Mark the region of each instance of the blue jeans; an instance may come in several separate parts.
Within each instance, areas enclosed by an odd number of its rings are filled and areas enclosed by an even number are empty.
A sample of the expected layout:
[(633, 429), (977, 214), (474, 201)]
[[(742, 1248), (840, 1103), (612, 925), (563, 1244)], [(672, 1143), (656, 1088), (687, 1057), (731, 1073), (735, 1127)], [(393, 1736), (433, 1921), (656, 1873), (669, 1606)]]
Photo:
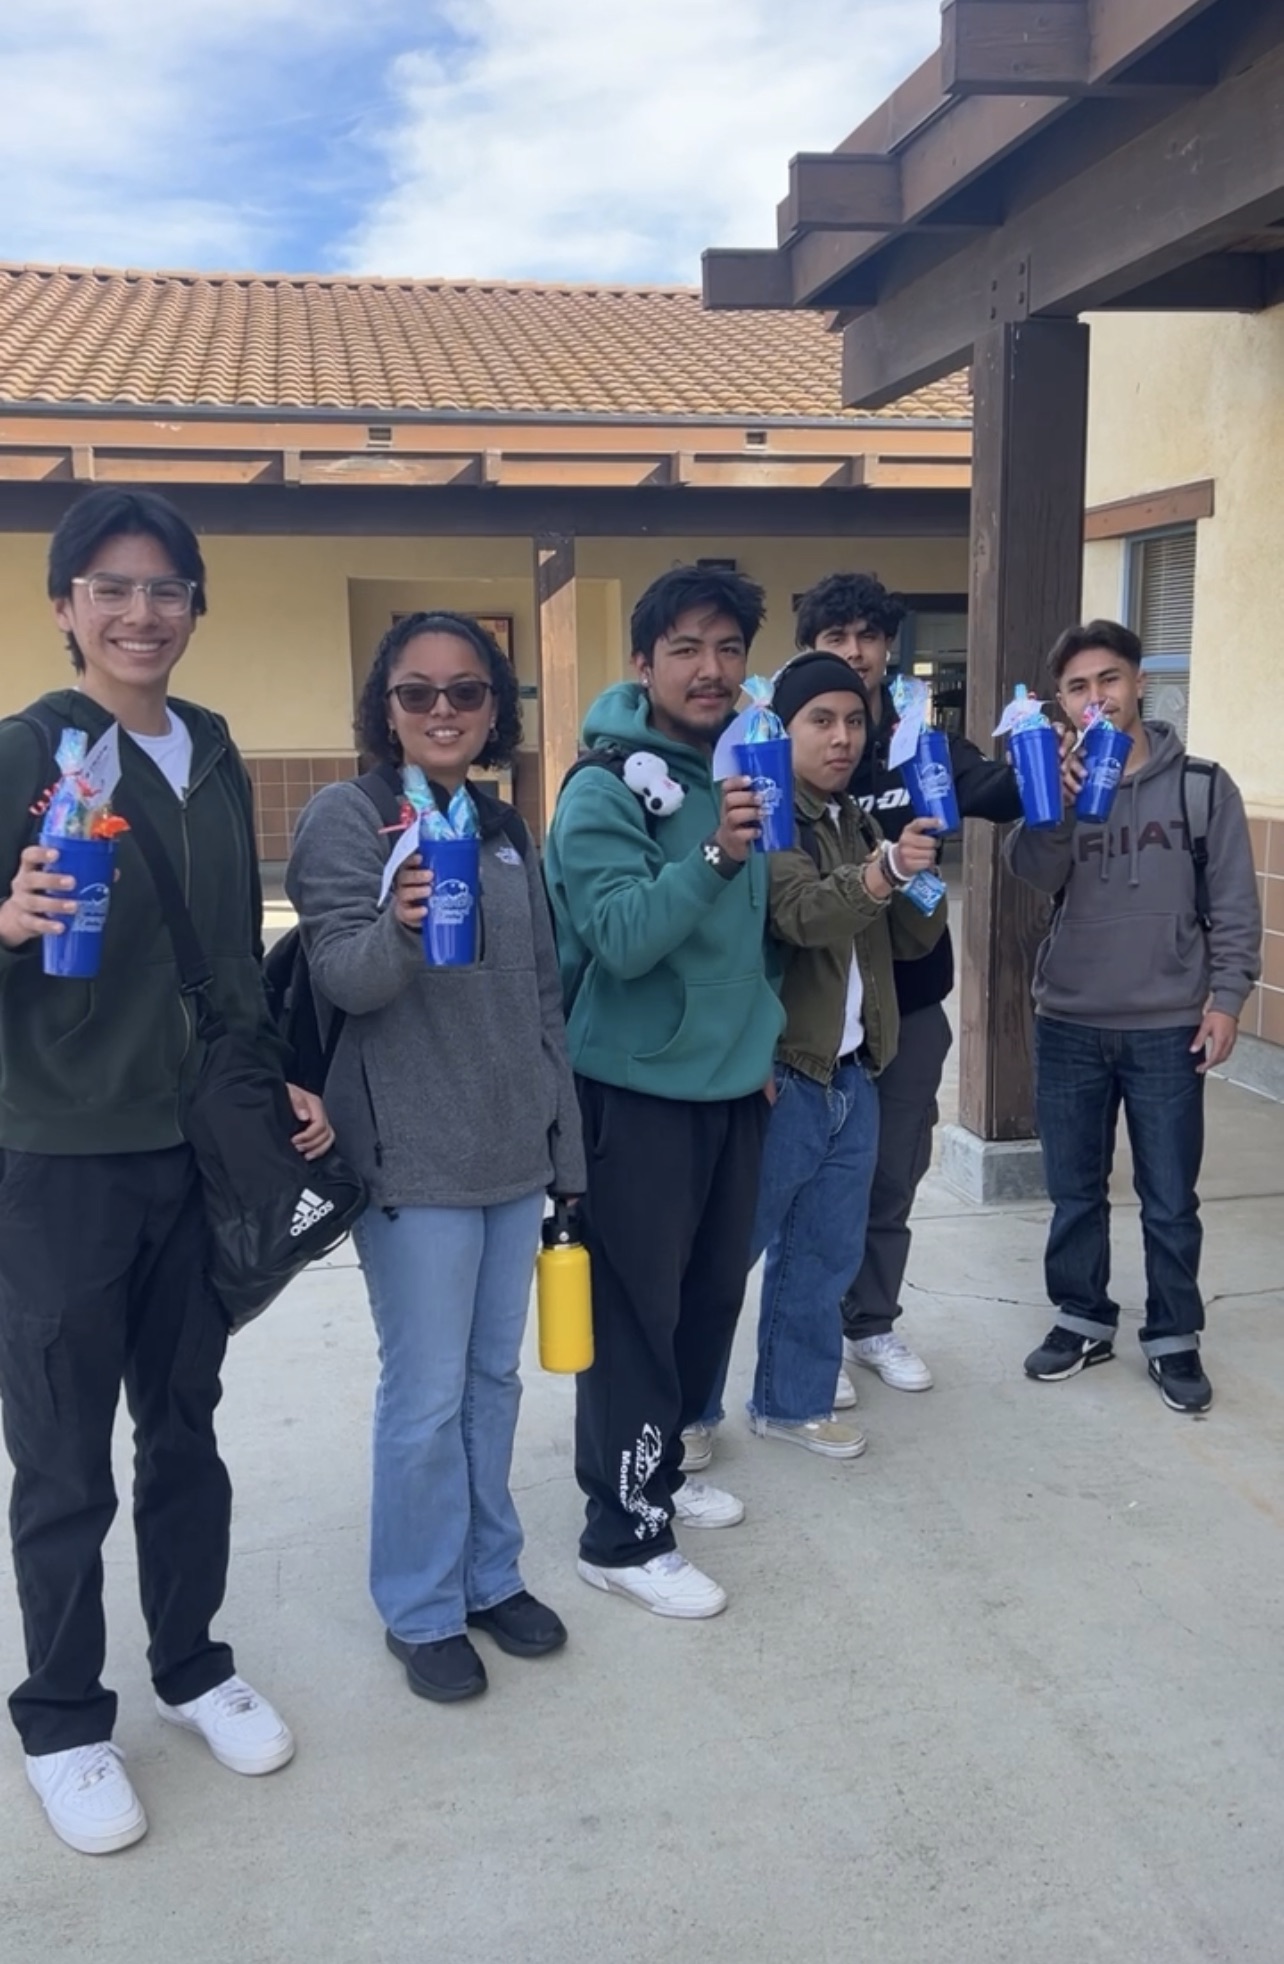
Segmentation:
[[(766, 1250), (758, 1335), (758, 1358), (749, 1410), (752, 1417), (794, 1424), (830, 1417), (842, 1354), (841, 1299), (862, 1261), (870, 1193), (877, 1156), (879, 1109), (875, 1083), (860, 1064), (839, 1066), (828, 1088), (782, 1065), (775, 1068), (777, 1096), (767, 1130), (751, 1248), (752, 1262)], [(721, 1419), (728, 1358), (703, 1421), (711, 1426)]]
[(1110, 1296), (1110, 1210), (1108, 1191), (1120, 1106), (1125, 1113), (1133, 1156), (1135, 1189), (1139, 1197), (1147, 1284), (1146, 1317), (1141, 1333), (1142, 1350), (1151, 1358), (1197, 1348), (1205, 1316), (1197, 1279), (1202, 1239), (1197, 1188), (1204, 1142), (1204, 1083), (1191, 1050), (1196, 1028), (1119, 1031), (1035, 1018), (1036, 1109), (1049, 1193), (1055, 1205), (1045, 1257), (1046, 1286), (1061, 1326), (1092, 1338), (1110, 1338), (1116, 1333), (1120, 1311)]
[(372, 1207), (357, 1225), (355, 1238), (378, 1334), (381, 1372), (375, 1408), (370, 1576), (371, 1593), (389, 1631), (408, 1643), (435, 1642), (464, 1632), (466, 1613), (489, 1608), (523, 1588), (518, 1565), (524, 1538), (508, 1485), (521, 1390), (518, 1366), (545, 1197), (536, 1193), (502, 1205), (476, 1209), (404, 1208), (390, 1215)]

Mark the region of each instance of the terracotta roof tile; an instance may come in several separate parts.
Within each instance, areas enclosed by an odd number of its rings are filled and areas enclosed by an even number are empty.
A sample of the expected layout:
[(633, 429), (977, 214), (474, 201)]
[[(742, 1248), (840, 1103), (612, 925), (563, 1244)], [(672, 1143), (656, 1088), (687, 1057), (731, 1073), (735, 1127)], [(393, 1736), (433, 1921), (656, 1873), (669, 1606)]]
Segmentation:
[[(840, 410), (840, 341), (816, 314), (706, 313), (695, 289), (152, 272), (0, 265), (0, 401), (432, 412), (807, 419), (857, 414)], [(968, 420), (972, 411), (966, 376), (956, 374), (880, 412), (882, 419)]]

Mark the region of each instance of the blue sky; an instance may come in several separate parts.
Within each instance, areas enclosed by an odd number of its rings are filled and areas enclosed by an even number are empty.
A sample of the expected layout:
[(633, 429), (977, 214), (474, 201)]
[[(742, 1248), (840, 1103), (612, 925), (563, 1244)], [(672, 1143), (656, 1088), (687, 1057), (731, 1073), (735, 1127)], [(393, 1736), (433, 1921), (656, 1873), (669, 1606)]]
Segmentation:
[(0, 31), (0, 259), (85, 264), (543, 279), (696, 280), (703, 245), (770, 245), (790, 154), (832, 148), (939, 40), (939, 0), (533, 0), (4, 0)]

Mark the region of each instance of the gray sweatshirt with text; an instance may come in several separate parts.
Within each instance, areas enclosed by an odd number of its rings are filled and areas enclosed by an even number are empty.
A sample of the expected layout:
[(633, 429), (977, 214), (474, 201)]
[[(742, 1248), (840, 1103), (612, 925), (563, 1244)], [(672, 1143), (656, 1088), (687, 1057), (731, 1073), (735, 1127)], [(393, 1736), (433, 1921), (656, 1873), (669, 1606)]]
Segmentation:
[(1175, 730), (1159, 721), (1144, 724), (1151, 749), (1146, 764), (1121, 782), (1107, 826), (1078, 824), (1070, 814), (1057, 827), (1032, 831), (1019, 822), (1004, 841), (1007, 860), (1016, 875), (1047, 894), (1063, 896), (1037, 958), (1032, 988), (1038, 1015), (1115, 1030), (1197, 1026), (1208, 1006), (1237, 1017), (1259, 972), (1262, 923), (1249, 831), (1239, 791), (1223, 769), (1215, 772), (1208, 837), (1211, 928), (1206, 935), (1197, 918), (1194, 866), (1183, 821), (1182, 776), (1185, 752)]

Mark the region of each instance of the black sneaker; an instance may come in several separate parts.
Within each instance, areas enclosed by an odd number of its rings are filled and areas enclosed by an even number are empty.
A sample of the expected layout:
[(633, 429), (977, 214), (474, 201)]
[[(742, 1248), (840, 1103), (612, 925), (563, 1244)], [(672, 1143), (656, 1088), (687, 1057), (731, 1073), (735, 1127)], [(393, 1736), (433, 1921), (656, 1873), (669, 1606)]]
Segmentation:
[(1198, 1349), (1189, 1349), (1150, 1359), (1148, 1365), (1149, 1376), (1159, 1389), (1164, 1402), (1170, 1409), (1186, 1414), (1201, 1414), (1211, 1407), (1213, 1394), (1211, 1384), (1203, 1370)]
[(1109, 1361), (1114, 1357), (1113, 1343), (1107, 1339), (1093, 1339), (1056, 1324), (1041, 1345), (1026, 1358), (1024, 1368), (1026, 1375), (1040, 1381), (1050, 1382), (1064, 1380), (1091, 1366)]
[(430, 1643), (410, 1644), (386, 1632), (387, 1649), (404, 1664), (409, 1687), (416, 1695), (438, 1702), (458, 1702), (480, 1694), (487, 1689), (487, 1676), (481, 1659), (466, 1636), (461, 1635)]
[(466, 1618), (468, 1625), (488, 1633), (502, 1650), (513, 1656), (530, 1657), (545, 1655), (562, 1647), (567, 1639), (567, 1630), (558, 1615), (523, 1589), (496, 1605), (482, 1611), (469, 1613)]

